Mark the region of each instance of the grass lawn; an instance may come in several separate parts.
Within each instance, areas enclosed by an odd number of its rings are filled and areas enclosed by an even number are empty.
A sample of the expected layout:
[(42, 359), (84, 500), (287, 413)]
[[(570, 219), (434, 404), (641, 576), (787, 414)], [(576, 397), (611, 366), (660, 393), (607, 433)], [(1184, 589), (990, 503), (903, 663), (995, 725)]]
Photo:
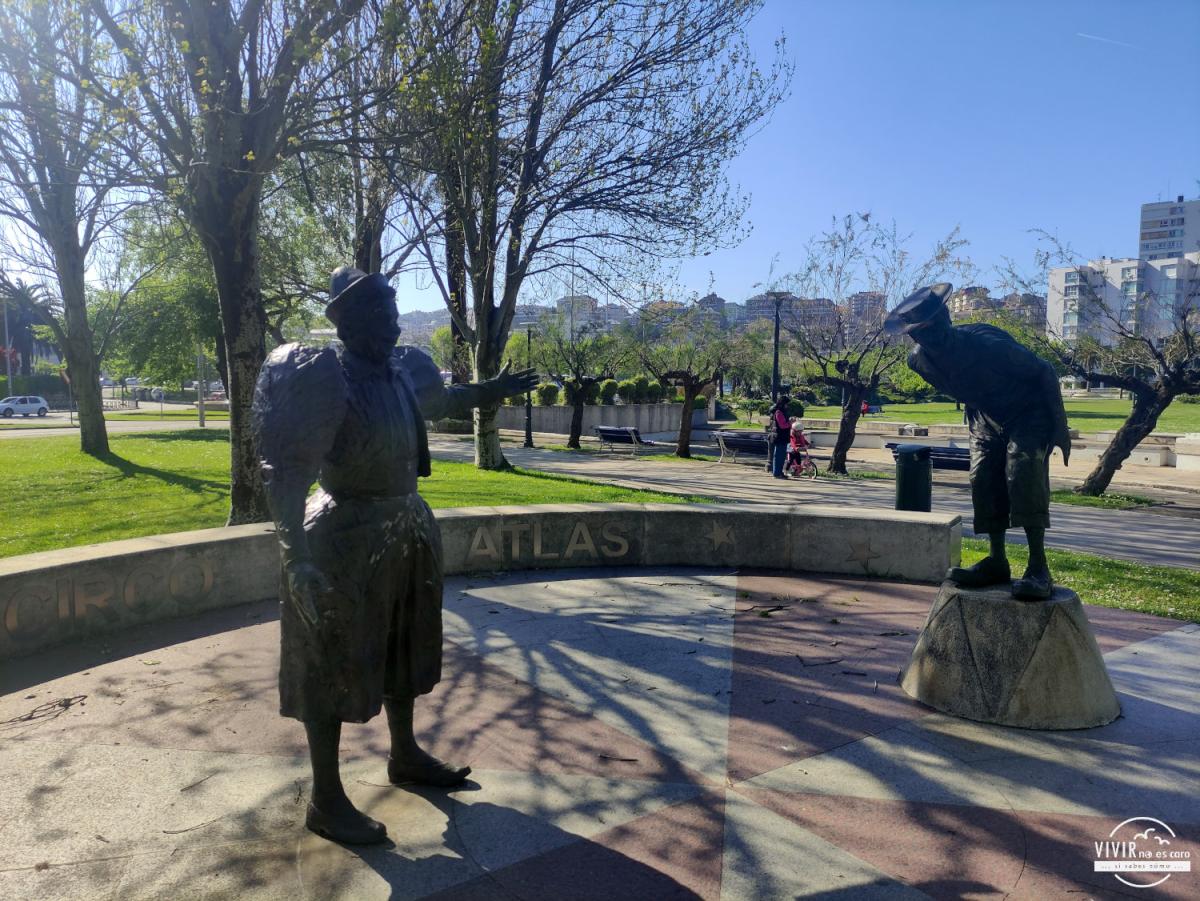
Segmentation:
[[(81, 454), (76, 437), (5, 440), (0, 447), (10, 485), (19, 485), (21, 490), (9, 492), (0, 529), (0, 557), (156, 534), (222, 526), (228, 513), (228, 432), (195, 430), (152, 433), (118, 434), (110, 437), (111, 455), (101, 460)], [(672, 502), (707, 501), (711, 498), (678, 496), (585, 482), (537, 472), (498, 473), (478, 471), (472, 464), (433, 461), (433, 477), (421, 480), (421, 493), (432, 507), (579, 502)]]
[(1051, 500), (1055, 502), (1084, 506), (1111, 509), (1135, 509), (1139, 507), (1154, 505), (1159, 502), (1151, 498), (1139, 495), (1132, 495), (1107, 493), (1098, 497), (1077, 494), (1069, 489), (1056, 489), (1051, 491)]
[[(1156, 566), (1068, 551), (1047, 549), (1047, 559), (1056, 582), (1077, 592), (1084, 603), (1134, 611), (1200, 623), (1200, 572), (1179, 568)], [(962, 544), (962, 565), (971, 565), (988, 554), (988, 543), (985, 539), (964, 538)], [(1027, 547), (1009, 544), (1008, 553), (1015, 577), (1023, 572), (1028, 560)]]
[[(1064, 401), (1070, 426), (1084, 433), (1115, 430), (1123, 423), (1131, 407), (1131, 402), (1126, 399), (1089, 399), (1069, 398)], [(962, 411), (956, 411), (954, 403), (921, 403), (917, 404), (884, 404), (884, 413), (867, 416), (865, 421), (890, 421), (912, 423), (919, 425), (946, 424), (962, 424)], [(1187, 404), (1176, 401), (1160, 417), (1156, 431), (1170, 433), (1200, 432), (1200, 404)], [(835, 406), (807, 408), (804, 416), (823, 419), (840, 419), (840, 408)]]

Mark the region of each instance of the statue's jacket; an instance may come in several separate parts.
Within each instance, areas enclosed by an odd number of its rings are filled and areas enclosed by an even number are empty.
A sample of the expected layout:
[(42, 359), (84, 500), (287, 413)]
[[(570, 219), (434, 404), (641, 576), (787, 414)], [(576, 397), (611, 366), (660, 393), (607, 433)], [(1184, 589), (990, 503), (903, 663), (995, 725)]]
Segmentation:
[[(336, 343), (321, 349), (291, 343), (273, 350), (259, 373), (251, 420), (269, 503), (277, 526), (283, 560), (309, 560), (318, 566), (335, 589), (323, 602), (318, 627), (309, 630), (290, 604), (286, 579), (282, 579), (280, 698), (282, 714), (304, 720), (330, 717), (361, 723), (378, 714), (384, 696), (404, 698), (428, 692), (440, 679), (442, 570), (440, 536), (431, 512), (417, 492), (417, 478), (431, 474), (425, 420), (470, 409), (472, 385), (446, 389), (432, 359), (414, 347), (397, 347), (386, 362), (372, 363)], [(306, 497), (315, 480), (319, 490)]]
[(908, 365), (936, 389), (961, 401), (967, 407), (967, 417), (973, 435), (990, 439), (993, 432), (1004, 433), (1015, 431), (1018, 425), (1037, 425), (1020, 431), (1033, 434), (1047, 449), (1059, 446), (1068, 460), (1071, 446), (1067, 421), (1057, 376), (1050, 364), (1019, 343), (1007, 331), (985, 323), (973, 323), (954, 327), (946, 343), (937, 347), (919, 346), (910, 354)]

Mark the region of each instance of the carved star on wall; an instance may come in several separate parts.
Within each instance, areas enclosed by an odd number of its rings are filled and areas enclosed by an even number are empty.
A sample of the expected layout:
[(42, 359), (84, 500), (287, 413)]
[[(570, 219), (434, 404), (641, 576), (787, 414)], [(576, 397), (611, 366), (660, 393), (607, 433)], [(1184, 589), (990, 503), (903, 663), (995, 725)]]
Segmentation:
[(726, 543), (734, 546), (734, 541), (731, 533), (733, 529), (729, 526), (723, 526), (716, 522), (713, 522), (710, 537), (714, 551)]
[(850, 554), (846, 557), (846, 562), (854, 562), (861, 563), (865, 571), (869, 569), (871, 560), (881, 557), (881, 553), (871, 550), (870, 537), (866, 537), (856, 540), (852, 539), (848, 542), (851, 550)]

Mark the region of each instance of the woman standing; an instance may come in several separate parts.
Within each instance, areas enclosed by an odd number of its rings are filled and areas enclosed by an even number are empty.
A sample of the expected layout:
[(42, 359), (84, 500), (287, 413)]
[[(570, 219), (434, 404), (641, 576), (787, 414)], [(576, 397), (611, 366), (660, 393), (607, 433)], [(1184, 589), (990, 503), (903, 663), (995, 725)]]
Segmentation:
[(791, 398), (787, 395), (780, 395), (770, 411), (770, 416), (774, 440), (771, 450), (771, 471), (774, 478), (781, 479), (787, 479), (784, 469), (791, 431), (791, 423), (787, 413)]

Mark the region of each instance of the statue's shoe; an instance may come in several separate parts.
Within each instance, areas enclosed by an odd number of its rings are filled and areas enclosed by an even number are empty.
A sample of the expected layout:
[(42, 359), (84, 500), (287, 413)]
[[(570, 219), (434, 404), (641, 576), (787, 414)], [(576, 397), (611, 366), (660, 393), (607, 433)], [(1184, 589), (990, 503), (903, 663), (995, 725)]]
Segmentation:
[(969, 567), (952, 567), (947, 574), (947, 579), (962, 587), (973, 588), (979, 588), (1008, 582), (1011, 577), (1011, 571), (1007, 560), (999, 561), (989, 556)]
[(350, 812), (340, 815), (331, 815), (322, 811), (313, 804), (309, 802), (306, 813), (306, 827), (313, 832), (327, 839), (345, 844), (360, 845), (378, 844), (388, 841), (386, 827), (381, 823), (352, 808)]
[(1022, 600), (1044, 600), (1051, 597), (1053, 590), (1053, 583), (1048, 570), (1034, 571), (1027, 570), (1022, 578), (1015, 581), (1012, 587), (1012, 593), (1015, 598)]
[(421, 765), (403, 764), (389, 757), (387, 768), (388, 780), (393, 784), (418, 784), (439, 787), (453, 787), (463, 784), (472, 771), (470, 767), (454, 767), (440, 761), (434, 763)]

